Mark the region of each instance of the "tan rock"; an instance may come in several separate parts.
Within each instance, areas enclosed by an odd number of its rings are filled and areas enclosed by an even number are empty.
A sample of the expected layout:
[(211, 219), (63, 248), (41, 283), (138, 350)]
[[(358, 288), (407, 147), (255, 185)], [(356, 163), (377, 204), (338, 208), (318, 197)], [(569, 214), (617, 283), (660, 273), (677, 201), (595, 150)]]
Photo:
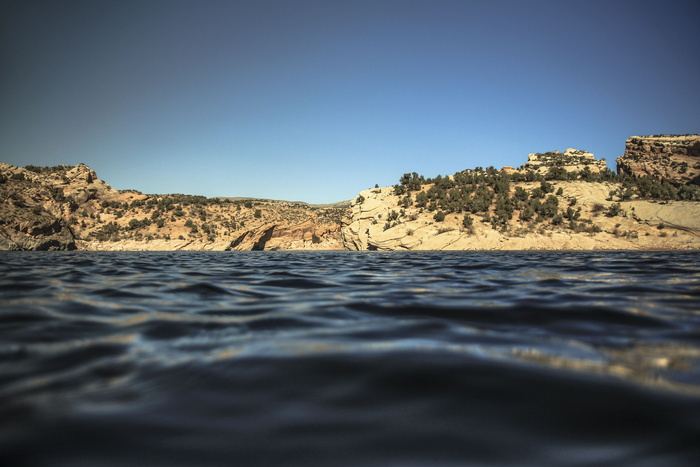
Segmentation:
[(692, 183), (700, 186), (700, 135), (661, 135), (659, 136), (633, 136), (626, 140), (625, 153), (616, 159), (618, 171), (634, 177), (648, 176), (661, 180), (666, 180), (675, 184), (685, 184)]
[[(588, 220), (599, 229), (598, 233), (574, 232), (564, 226), (532, 227), (517, 220), (517, 215), (513, 218), (507, 231), (499, 231), (480, 221), (480, 216), (472, 215), (475, 220), (472, 231), (468, 231), (461, 226), (462, 215), (448, 214), (444, 222), (434, 222), (432, 213), (413, 207), (406, 209), (403, 216), (386, 228), (387, 219), (392, 211), (400, 211), (392, 187), (362, 191), (363, 203), (353, 203), (350, 218), (344, 224), (342, 230), (346, 249), (355, 250), (566, 250), (655, 249), (700, 249), (700, 202), (684, 202), (662, 203), (635, 200), (620, 203), (623, 211), (620, 216), (608, 217), (604, 213), (614, 202), (608, 200), (610, 191), (619, 188), (619, 184), (575, 181), (554, 181), (554, 190), (561, 188), (560, 206), (568, 200), (576, 200), (575, 208), (581, 208), (582, 220)], [(522, 182), (511, 184), (530, 190), (539, 186), (539, 182)], [(595, 205), (599, 205), (604, 212), (596, 212)], [(659, 224), (665, 224), (665, 229), (658, 230)]]

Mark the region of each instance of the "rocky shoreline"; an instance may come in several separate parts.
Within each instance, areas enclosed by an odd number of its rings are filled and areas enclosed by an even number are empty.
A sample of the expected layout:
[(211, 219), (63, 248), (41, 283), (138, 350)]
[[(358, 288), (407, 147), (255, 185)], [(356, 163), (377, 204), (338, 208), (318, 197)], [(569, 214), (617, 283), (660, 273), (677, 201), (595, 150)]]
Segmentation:
[(450, 176), (427, 179), (417, 174), (405, 174), (398, 185), (362, 191), (354, 201), (328, 207), (272, 200), (209, 198), (180, 194), (150, 195), (131, 190), (114, 190), (87, 165), (47, 167), (17, 167), (0, 162), (0, 250), (183, 251), (302, 250), (581, 250), (656, 249), (700, 249), (700, 135), (671, 136), (629, 137), (624, 155), (617, 159), (618, 175), (608, 170), (604, 161), (580, 149), (529, 155), (524, 166), (466, 170)]

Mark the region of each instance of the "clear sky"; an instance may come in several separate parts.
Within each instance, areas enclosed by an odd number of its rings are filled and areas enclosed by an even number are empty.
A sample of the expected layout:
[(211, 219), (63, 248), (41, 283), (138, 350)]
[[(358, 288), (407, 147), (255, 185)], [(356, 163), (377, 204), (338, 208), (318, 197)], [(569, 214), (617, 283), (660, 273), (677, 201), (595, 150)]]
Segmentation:
[(249, 196), (323, 203), (350, 199), (366, 187), (394, 185), (405, 171), (431, 176), (482, 166), (523, 165), (528, 153), (578, 148), (606, 158), (611, 169), (630, 135), (700, 133), (700, 1), (557, 0), (551, 1), (447, 0), (404, 1), (285, 0), (280, 1), (156, 0), (9, 0), (0, 9), (0, 161), (22, 166), (86, 163), (116, 189), (137, 189), (146, 193), (183, 193), (210, 196)]

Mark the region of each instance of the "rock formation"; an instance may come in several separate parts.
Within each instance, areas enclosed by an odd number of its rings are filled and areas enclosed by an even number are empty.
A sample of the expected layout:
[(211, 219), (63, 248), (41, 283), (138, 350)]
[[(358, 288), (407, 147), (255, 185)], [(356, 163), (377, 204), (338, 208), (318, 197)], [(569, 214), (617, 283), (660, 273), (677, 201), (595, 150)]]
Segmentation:
[(67, 202), (60, 186), (64, 183), (61, 172), (65, 173), (65, 169), (56, 171), (51, 177), (42, 178), (39, 174), (0, 162), (0, 249), (7, 250), (72, 250), (77, 249), (74, 234), (63, 218), (65, 211), (70, 211), (72, 205)]
[[(351, 215), (342, 228), (344, 246), (350, 250), (535, 250), (696, 249), (700, 249), (700, 203), (679, 201), (662, 203), (653, 201), (635, 200), (620, 202), (609, 199), (609, 193), (619, 185), (611, 182), (593, 183), (577, 181), (553, 181), (552, 188), (555, 193), (561, 188), (560, 203), (566, 206), (576, 200), (574, 206), (577, 213), (576, 228), (572, 229), (568, 220), (558, 225), (523, 222), (515, 215), (506, 229), (494, 229), (486, 216), (474, 215), (474, 224), (468, 228), (463, 225), (464, 214), (446, 214), (444, 221), (436, 221), (434, 212), (415, 207), (398, 208), (400, 197), (393, 195), (393, 187), (364, 190), (351, 207)], [(513, 183), (512, 192), (518, 186), (530, 192), (540, 186), (537, 182)], [(621, 208), (616, 215), (607, 215), (615, 204)], [(387, 220), (403, 210), (395, 222)]]
[(569, 149), (562, 153), (529, 154), (527, 163), (517, 170), (507, 166), (500, 170), (467, 170), (448, 177), (439, 177), (424, 184), (408, 184), (421, 178), (416, 174), (411, 178), (405, 176), (399, 186), (362, 191), (351, 207), (351, 214), (342, 230), (345, 248), (353, 250), (410, 250), (583, 249), (700, 248), (700, 190), (687, 189), (674, 191), (673, 187), (663, 187), (661, 199), (648, 199), (648, 193), (653, 192), (647, 184), (642, 188), (631, 186), (608, 170), (604, 160), (596, 160), (592, 154), (579, 150)]
[(637, 178), (647, 176), (660, 180), (664, 180), (677, 185), (691, 184), (700, 185), (700, 135), (657, 135), (655, 136), (633, 136), (626, 140), (625, 153), (616, 159), (618, 171)]
[(607, 167), (605, 159), (595, 159), (593, 154), (585, 151), (569, 148), (563, 153), (555, 151), (544, 153), (534, 153), (528, 155), (528, 162), (521, 167), (521, 170), (531, 170), (540, 174), (545, 175), (553, 168), (560, 168), (568, 172), (579, 172), (583, 170), (587, 167), (592, 173), (598, 173), (607, 169)]

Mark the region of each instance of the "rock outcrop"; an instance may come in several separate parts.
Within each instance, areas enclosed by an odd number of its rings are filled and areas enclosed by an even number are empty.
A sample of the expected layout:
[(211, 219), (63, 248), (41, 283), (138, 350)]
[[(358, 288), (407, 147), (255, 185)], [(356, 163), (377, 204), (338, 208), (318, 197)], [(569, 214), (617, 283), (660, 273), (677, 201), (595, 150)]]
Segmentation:
[(633, 136), (626, 140), (625, 153), (616, 159), (618, 172), (625, 173), (636, 178), (647, 176), (660, 180), (664, 180), (676, 185), (694, 184), (700, 186), (700, 135), (658, 135), (656, 136)]
[(593, 173), (598, 173), (607, 169), (607, 167), (605, 159), (596, 159), (593, 153), (570, 148), (563, 153), (555, 151), (544, 153), (534, 153), (528, 155), (528, 161), (520, 169), (525, 171), (531, 170), (542, 175), (546, 175), (554, 168), (559, 168), (568, 172), (579, 172), (587, 168)]
[[(422, 178), (416, 174), (393, 187), (372, 189), (361, 192), (351, 207), (351, 216), (342, 229), (345, 248), (353, 250), (465, 250), (552, 249), (699, 249), (700, 244), (700, 191), (695, 187), (673, 188), (667, 184), (658, 189), (647, 181), (640, 187), (633, 186), (607, 169), (604, 159), (597, 160), (591, 153), (568, 148), (563, 154), (557, 151), (528, 155), (528, 162), (519, 168), (505, 167), (501, 170), (467, 170), (448, 177), (439, 177), (422, 184), (408, 183)], [(695, 145), (685, 137), (684, 149), (674, 152), (691, 158)], [(652, 200), (650, 193), (661, 193)]]
[[(575, 181), (552, 181), (554, 193), (561, 189), (560, 201), (575, 202), (579, 228), (572, 230), (567, 222), (560, 225), (537, 225), (531, 222), (522, 222), (515, 216), (507, 229), (494, 229), (486, 216), (474, 216), (474, 224), (468, 228), (463, 225), (463, 214), (447, 214), (442, 222), (435, 221), (434, 214), (417, 207), (401, 208), (397, 206), (400, 198), (393, 194), (393, 187), (364, 190), (351, 207), (351, 215), (342, 228), (344, 246), (350, 250), (377, 250), (384, 251), (407, 250), (605, 250), (628, 249), (700, 249), (700, 203), (679, 201), (661, 203), (653, 201), (635, 200), (620, 202), (609, 200), (609, 193), (618, 187), (617, 182), (594, 183)], [(538, 187), (539, 183), (522, 182), (513, 184), (512, 191), (519, 187), (530, 192)], [(620, 206), (617, 215), (606, 215), (615, 204)], [(389, 221), (398, 214), (397, 220)]]
[(60, 172), (66, 172), (65, 168), (57, 170), (58, 176), (53, 172), (51, 177), (43, 177), (31, 171), (6, 164), (0, 162), (0, 249), (7, 250), (73, 250), (77, 248), (74, 235), (64, 218), (65, 213), (70, 212), (72, 204), (68, 202), (60, 187), (64, 182)]

